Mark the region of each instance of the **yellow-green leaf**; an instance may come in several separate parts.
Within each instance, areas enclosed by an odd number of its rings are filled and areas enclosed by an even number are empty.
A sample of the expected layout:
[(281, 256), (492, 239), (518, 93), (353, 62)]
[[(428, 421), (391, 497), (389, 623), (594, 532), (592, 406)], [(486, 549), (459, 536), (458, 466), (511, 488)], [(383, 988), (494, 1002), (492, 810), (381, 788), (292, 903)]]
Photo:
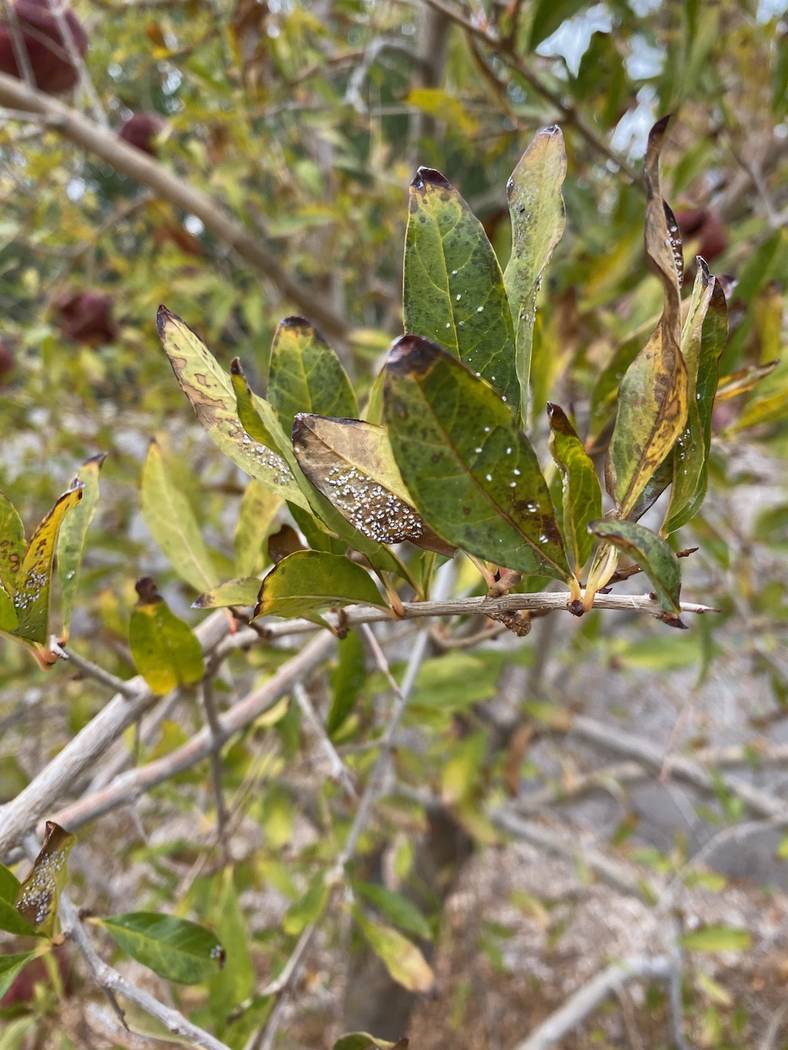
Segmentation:
[(601, 520), (590, 523), (589, 530), (596, 536), (609, 542), (632, 558), (649, 577), (660, 605), (664, 612), (663, 621), (675, 627), (685, 627), (680, 618), (680, 598), (681, 575), (678, 561), (670, 547), (665, 541), (650, 530), (639, 524), (629, 521)]
[(235, 570), (242, 578), (261, 571), (266, 562), (265, 549), (265, 542), (275, 523), (277, 515), (282, 505), (281, 497), (267, 488), (259, 481), (252, 479), (247, 486), (242, 497), (234, 538), (235, 562)]
[(135, 584), (140, 599), (131, 614), (129, 630), (129, 642), (136, 668), (154, 693), (165, 694), (180, 685), (191, 685), (200, 681), (204, 673), (204, 662), (200, 643), (188, 625), (175, 616), (158, 593), (152, 580), (144, 577)]
[(14, 605), (12, 595), (7, 592), (1, 583), (0, 585), (0, 630), (10, 632), (14, 631), (18, 624), (18, 618)]
[(60, 528), (67, 513), (75, 507), (82, 498), (83, 488), (72, 488), (62, 495), (35, 531), (27, 547), (18, 574), (13, 599), (18, 621), (14, 634), (23, 639), (44, 646), (49, 638), (50, 597), (54, 557)]
[(460, 194), (443, 175), (432, 169), (420, 167), (411, 184), (405, 248), (403, 306), (405, 332), (423, 337), (439, 344), (500, 391), (516, 410), (520, 399), (514, 359), (514, 329), (499, 264), (482, 226)]
[(566, 415), (558, 405), (548, 402), (547, 409), (551, 429), (550, 450), (562, 474), (563, 488), (563, 535), (572, 559), (575, 572), (579, 572), (589, 556), (593, 542), (587, 527), (591, 521), (600, 518), (602, 513), (602, 492), (594, 465)]
[(453, 554), (453, 548), (439, 537), (424, 521), (415, 509), (397, 466), (384, 428), (355, 419), (333, 419), (299, 413), (293, 425), (293, 448), (300, 467), (312, 483), (355, 529), (372, 539), (384, 544), (395, 544), (407, 540), (418, 546), (448, 555)]
[(142, 474), (141, 491), (143, 517), (154, 539), (179, 575), (197, 591), (211, 590), (219, 581), (191, 506), (170, 475), (161, 447), (154, 438), (150, 443)]
[(522, 419), (526, 421), (537, 296), (544, 272), (565, 228), (565, 211), (561, 190), (566, 174), (567, 162), (562, 131), (554, 125), (538, 131), (520, 159), (507, 183), (507, 191), (512, 228), (512, 250), (504, 275), (504, 283), (512, 314), (516, 340), (516, 370), (520, 388), (520, 404)]
[(59, 896), (66, 880), (68, 856), (76, 841), (76, 837), (52, 821), (47, 821), (43, 844), (29, 875), (20, 885), (15, 903), (20, 915), (35, 927), (49, 935), (53, 927)]
[[(0, 1000), (4, 997), (15, 980), (27, 964), (41, 953), (36, 950), (20, 953), (4, 954), (0, 955)], [(23, 1045), (19, 1043), (13, 1045)]]
[(682, 432), (687, 418), (687, 371), (680, 347), (680, 283), (682, 274), (681, 245), (675, 220), (662, 198), (659, 175), (659, 156), (667, 124), (665, 119), (656, 124), (650, 132), (645, 167), (647, 198), (645, 244), (647, 257), (662, 281), (664, 294), (663, 312), (657, 328), (644, 348), (629, 367), (621, 384), (616, 422), (610, 444), (608, 467), (608, 489), (615, 500), (618, 518), (629, 517), (643, 490)]
[(370, 918), (357, 909), (355, 916), (360, 929), (375, 954), (381, 959), (393, 980), (412, 992), (423, 993), (430, 991), (434, 984), (434, 974), (421, 952), (412, 942), (397, 930)]
[(219, 449), (250, 476), (256, 478), (288, 499), (300, 500), (298, 490), (282, 457), (265, 443), (250, 437), (241, 423), (236, 405), (236, 397), (230, 377), (219, 364), (195, 332), (181, 319), (162, 306), (157, 314), (157, 327), (162, 343), (178, 382), (192, 405), (198, 419)]
[(82, 486), (82, 500), (62, 522), (57, 543), (57, 568), (61, 599), (62, 635), (67, 640), (71, 617), (76, 596), (86, 537), (99, 496), (99, 474), (107, 454), (102, 453), (88, 459), (82, 466), (72, 482), (72, 488)]
[(203, 609), (236, 606), (256, 606), (261, 580), (257, 577), (240, 577), (225, 582), (213, 589), (200, 595), (193, 603), (193, 607)]
[(681, 939), (683, 947), (690, 951), (715, 952), (738, 952), (745, 951), (749, 948), (752, 939), (749, 930), (721, 925), (707, 925), (696, 930), (685, 934)]
[(325, 610), (350, 604), (369, 604), (387, 607), (368, 572), (347, 558), (319, 551), (303, 550), (289, 555), (280, 561), (265, 577), (260, 588), (255, 617), (272, 614), (284, 617), (313, 616)]
[(331, 416), (357, 416), (358, 410), (357, 401), (348, 377), (335, 352), (309, 322), (300, 317), (288, 317), (278, 324), (272, 343), (267, 391), (268, 400), (276, 412), (285, 431), (289, 433), (296, 413), (302, 412)]

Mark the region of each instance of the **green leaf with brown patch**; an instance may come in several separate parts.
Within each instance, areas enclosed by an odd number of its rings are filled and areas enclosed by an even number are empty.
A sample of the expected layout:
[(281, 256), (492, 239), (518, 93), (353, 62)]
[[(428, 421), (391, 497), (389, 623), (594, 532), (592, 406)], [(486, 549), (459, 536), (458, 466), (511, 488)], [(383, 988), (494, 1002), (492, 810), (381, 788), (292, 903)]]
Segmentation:
[(663, 611), (663, 621), (675, 627), (685, 627), (680, 618), (680, 603), (681, 575), (678, 561), (667, 542), (644, 526), (630, 521), (600, 520), (590, 524), (589, 529), (592, 534), (609, 543), (627, 555), (640, 566), (650, 579), (656, 596)]
[(88, 459), (80, 468), (72, 483), (72, 488), (82, 486), (82, 499), (62, 523), (58, 537), (56, 561), (59, 587), (63, 638), (68, 639), (70, 622), (77, 591), (87, 532), (91, 523), (99, 497), (99, 476), (106, 454), (102, 453)]
[(66, 881), (68, 856), (76, 841), (76, 837), (52, 821), (46, 821), (44, 841), (28, 876), (20, 885), (15, 903), (20, 915), (42, 933), (50, 935), (53, 927), (60, 893)]
[(239, 418), (232, 381), (194, 331), (181, 319), (162, 306), (157, 314), (157, 328), (164, 348), (179, 384), (189, 400), (200, 422), (220, 450), (250, 476), (256, 478), (288, 499), (301, 500), (299, 490), (280, 454), (266, 442), (247, 433)]
[(152, 536), (177, 573), (198, 592), (208, 590), (220, 582), (191, 506), (176, 484), (169, 470), (159, 443), (152, 438), (143, 468), (141, 484), (141, 500), (143, 517)]
[(158, 695), (163, 695), (181, 685), (195, 685), (204, 676), (204, 662), (200, 643), (189, 626), (173, 614), (159, 594), (152, 579), (144, 577), (135, 584), (139, 599), (131, 615), (129, 629), (129, 643), (136, 668), (152, 691)]
[(83, 488), (71, 488), (59, 498), (50, 512), (42, 521), (29, 541), (18, 573), (13, 601), (18, 621), (14, 633), (17, 637), (40, 646), (45, 646), (49, 640), (50, 597), (54, 558), (60, 529), (65, 517), (82, 500)]
[(646, 345), (629, 367), (621, 384), (616, 422), (610, 444), (608, 464), (608, 490), (615, 500), (617, 517), (628, 518), (641, 493), (684, 429), (687, 417), (687, 371), (680, 347), (680, 284), (682, 276), (681, 245), (675, 220), (662, 198), (659, 175), (659, 157), (667, 123), (666, 119), (657, 123), (650, 132), (645, 165), (647, 196), (645, 243), (647, 259), (661, 278), (664, 294), (663, 312), (657, 328)]
[(572, 579), (547, 487), (532, 448), (511, 411), (492, 387), (439, 347), (415, 336), (405, 336), (394, 344), (386, 365), (385, 408), (388, 433), (400, 472), (420, 514), (449, 543), (496, 564), (527, 573), (542, 572), (562, 580)]
[(355, 529), (377, 542), (390, 545), (408, 540), (417, 546), (450, 556), (454, 553), (453, 548), (439, 537), (423, 520), (414, 507), (395, 461), (385, 428), (354, 419), (333, 419), (299, 413), (293, 425), (293, 447), (301, 469), (312, 483)]
[(558, 405), (548, 402), (547, 409), (551, 431), (550, 440), (551, 453), (562, 475), (562, 513), (563, 533), (576, 575), (580, 571), (590, 555), (593, 540), (588, 531), (588, 524), (602, 515), (602, 491), (593, 462), (587, 454), (583, 444), (566, 415)]
[(524, 152), (507, 183), (507, 191), (512, 228), (512, 250), (504, 275), (504, 283), (512, 314), (516, 340), (516, 371), (519, 383), (521, 417), (526, 422), (537, 295), (544, 272), (565, 228), (565, 210), (561, 190), (566, 174), (567, 162), (562, 131), (554, 124), (539, 131)]
[(351, 604), (375, 605), (386, 608), (386, 604), (367, 571), (345, 557), (320, 551), (304, 550), (288, 555), (273, 568), (262, 581), (254, 616), (268, 615), (315, 618), (321, 612)]
[(295, 415), (300, 412), (313, 413), (318, 415), (355, 417), (358, 413), (358, 404), (348, 377), (336, 353), (309, 322), (300, 317), (288, 317), (278, 324), (272, 343), (267, 390), (268, 400), (276, 412), (283, 429), (289, 434)]
[(516, 410), (519, 403), (519, 391), (514, 358), (515, 339), (511, 313), (499, 264), (482, 226), (458, 191), (438, 171), (420, 167), (410, 186), (409, 213), (405, 245), (403, 307), (405, 332), (436, 342), (493, 385)]

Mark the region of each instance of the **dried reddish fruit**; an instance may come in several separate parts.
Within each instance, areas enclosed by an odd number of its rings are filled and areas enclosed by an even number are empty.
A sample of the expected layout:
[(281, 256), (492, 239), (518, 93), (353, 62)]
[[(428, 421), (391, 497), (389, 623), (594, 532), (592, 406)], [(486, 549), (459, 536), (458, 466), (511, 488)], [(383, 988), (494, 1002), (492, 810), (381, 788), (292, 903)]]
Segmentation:
[[(55, 6), (58, 0), (16, 0), (14, 7), (22, 37), (38, 89), (48, 94), (58, 94), (72, 89), (78, 82), (79, 72), (75, 64), (60, 21), (54, 12), (59, 11), (76, 50), (83, 57), (88, 48), (88, 36), (77, 16), (68, 8)], [(11, 25), (7, 19), (0, 22), (0, 72), (22, 79), (24, 74), (18, 67)]]

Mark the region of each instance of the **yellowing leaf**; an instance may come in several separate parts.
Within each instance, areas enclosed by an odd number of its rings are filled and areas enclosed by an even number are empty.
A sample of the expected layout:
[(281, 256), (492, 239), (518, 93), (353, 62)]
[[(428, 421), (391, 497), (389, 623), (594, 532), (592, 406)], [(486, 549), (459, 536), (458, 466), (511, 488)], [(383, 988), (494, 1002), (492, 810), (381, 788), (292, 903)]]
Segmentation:
[(354, 913), (360, 929), (372, 949), (385, 965), (392, 979), (410, 991), (425, 994), (434, 986), (434, 976), (432, 970), (419, 949), (403, 935), (393, 928), (369, 918), (359, 910)]
[(16, 586), (16, 579), (24, 556), (26, 544), (24, 526), (14, 505), (4, 494), (0, 492), (0, 583), (9, 594), (13, 594)]
[(59, 498), (52, 509), (39, 525), (27, 546), (18, 574), (13, 599), (18, 621), (14, 634), (23, 639), (43, 646), (47, 643), (49, 634), (50, 598), (53, 563), (59, 531), (66, 514), (80, 502), (83, 493), (82, 487), (71, 489)]
[(214, 587), (219, 581), (190, 504), (171, 477), (160, 446), (156, 440), (151, 440), (143, 469), (141, 488), (143, 517), (154, 539), (179, 575), (197, 591), (206, 591)]
[(553, 125), (538, 132), (522, 156), (507, 183), (507, 191), (512, 228), (512, 252), (504, 274), (504, 283), (512, 313), (516, 339), (516, 370), (520, 388), (520, 404), (522, 420), (526, 421), (537, 294), (544, 272), (565, 228), (565, 212), (561, 189), (566, 175), (567, 163), (563, 135), (559, 127)]
[(659, 176), (659, 156), (668, 120), (662, 120), (653, 127), (650, 133), (645, 166), (647, 197), (645, 233), (646, 255), (662, 280), (664, 292), (664, 308), (659, 324), (645, 347), (630, 365), (621, 384), (616, 422), (610, 444), (608, 466), (608, 489), (615, 500), (618, 518), (628, 517), (655, 471), (668, 454), (685, 426), (687, 415), (688, 380), (686, 367), (680, 348), (680, 283), (682, 274), (681, 247), (675, 220), (662, 199)]
[(260, 579), (256, 577), (240, 577), (225, 582), (208, 592), (202, 594), (193, 602), (193, 607), (203, 609), (236, 606), (252, 606), (256, 605), (260, 584)]
[(16, 900), (16, 906), (20, 914), (34, 926), (49, 934), (53, 926), (60, 892), (65, 884), (68, 855), (76, 842), (76, 837), (52, 821), (47, 821), (43, 844), (30, 873), (19, 888)]
[(136, 584), (139, 600), (131, 615), (129, 631), (129, 643), (137, 669), (153, 692), (162, 695), (181, 685), (195, 685), (204, 675), (204, 663), (200, 643), (189, 627), (172, 613), (158, 593), (152, 580), (144, 578)]
[(745, 951), (749, 948), (752, 939), (749, 930), (721, 925), (707, 925), (696, 930), (685, 934), (681, 939), (682, 944), (687, 950), (709, 952), (736, 952)]

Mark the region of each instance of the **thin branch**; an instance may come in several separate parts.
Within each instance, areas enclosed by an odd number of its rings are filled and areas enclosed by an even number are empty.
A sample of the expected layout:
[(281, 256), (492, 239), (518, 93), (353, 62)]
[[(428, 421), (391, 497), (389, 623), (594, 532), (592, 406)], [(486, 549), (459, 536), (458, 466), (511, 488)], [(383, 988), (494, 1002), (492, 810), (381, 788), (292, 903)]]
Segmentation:
[(315, 710), (307, 691), (302, 682), (295, 682), (292, 692), (305, 719), (309, 722), (330, 765), (332, 779), (339, 783), (351, 801), (356, 802), (358, 798), (352, 775), (339, 755), (330, 739), (320, 718)]
[(24, 81), (30, 88), (35, 89), (37, 84), (22, 30), (15, 3), (10, 0), (2, 0), (3, 12), (11, 31), (11, 43), (15, 61)]
[(67, 55), (69, 61), (78, 74), (80, 87), (84, 90), (90, 103), (94, 118), (98, 124), (104, 127), (109, 127), (109, 121), (100, 100), (86, 65), (75, 40), (73, 32), (64, 10), (59, 4), (53, 4), (50, 9), (56, 20), (61, 37), (64, 42)]
[(567, 1001), (523, 1041), (517, 1044), (514, 1050), (549, 1050), (585, 1021), (614, 991), (633, 981), (669, 981), (673, 971), (673, 962), (665, 956), (634, 956), (622, 961), (614, 963), (598, 973), (587, 983), (570, 996)]
[(132, 700), (136, 700), (145, 689), (144, 684), (135, 686), (132, 682), (139, 682), (139, 679), (133, 679), (129, 682), (122, 680), (73, 650), (64, 648), (54, 636), (50, 639), (49, 648), (59, 659), (70, 663), (79, 670), (83, 677), (89, 678)]
[(330, 335), (345, 338), (349, 326), (316, 291), (292, 278), (282, 267), (276, 252), (262, 243), (260, 235), (251, 233), (233, 217), (224, 204), (186, 181), (181, 174), (173, 173), (157, 160), (123, 141), (112, 131), (91, 120), (73, 108), (5, 74), (0, 74), (0, 104), (32, 113), (49, 120), (59, 135), (107, 163), (110, 167), (146, 186), (161, 198), (190, 214), (196, 215), (219, 240), (230, 247), (251, 267), (272, 282), (282, 296), (296, 305)]
[(221, 751), (225, 738), (216, 708), (211, 678), (205, 677), (200, 685), (199, 694), (211, 738), (211, 746), (210, 757), (213, 787), (217, 812), (217, 835), (227, 857), (228, 846), (226, 837), (228, 814), (224, 796)]

